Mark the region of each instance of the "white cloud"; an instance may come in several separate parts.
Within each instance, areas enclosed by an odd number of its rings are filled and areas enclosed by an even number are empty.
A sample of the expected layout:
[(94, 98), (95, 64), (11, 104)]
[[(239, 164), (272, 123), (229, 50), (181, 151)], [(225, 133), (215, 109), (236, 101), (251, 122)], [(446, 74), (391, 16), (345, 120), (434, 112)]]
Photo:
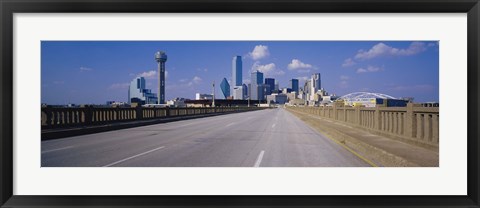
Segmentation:
[(86, 67), (81, 66), (83, 67), (80, 67), (80, 72), (92, 71), (94, 69)]
[(353, 58), (349, 58), (343, 61), (345, 62), (342, 63), (342, 67), (347, 67), (352, 66), (356, 64), (356, 62), (351, 59)]
[(310, 64), (308, 64), (304, 63), (298, 59), (292, 59), (291, 63), (288, 64), (287, 68), (290, 70), (296, 70), (300, 72), (309, 72), (311, 68), (312, 70), (314, 67)]
[(341, 75), (340, 78), (340, 80), (349, 80), (350, 77), (343, 75)]
[(254, 63), (253, 67), (252, 65), (252, 71), (259, 71), (263, 73), (267, 73), (272, 71), (276, 69), (276, 65), (273, 63), (268, 64), (264, 65), (261, 65), (257, 63)]
[(202, 78), (198, 77), (199, 76), (194, 76), (191, 81), (187, 83), (187, 86), (192, 86), (198, 84), (200, 84), (202, 82)]
[(358, 73), (376, 72), (383, 70), (382, 68), (374, 66), (369, 66), (365, 68), (359, 68), (355, 71)]
[(254, 71), (258, 71), (263, 73), (266, 75), (283, 75), (286, 73), (282, 70), (279, 70), (274, 63), (271, 63), (264, 65), (259, 64), (259, 62), (255, 62), (252, 66), (252, 72)]
[(285, 73), (286, 72), (282, 70), (278, 70), (277, 72), (276, 70), (276, 75), (284, 75)]
[(202, 80), (200, 77), (196, 76), (191, 80), (196, 84), (199, 84)]
[(139, 77), (144, 77), (146, 79), (155, 79), (157, 74), (157, 71), (155, 70), (150, 70), (152, 71), (143, 72), (137, 75)]
[(128, 88), (130, 84), (128, 83), (115, 83), (111, 85), (110, 85), (108, 89), (114, 90), (117, 89), (126, 89)]
[(309, 77), (305, 76), (301, 77), (297, 77), (296, 79), (300, 80), (305, 81), (309, 79)]
[[(158, 79), (157, 76), (157, 70), (151, 70), (149, 71), (143, 72), (137, 75), (137, 77), (144, 77), (146, 79)], [(169, 71), (165, 70), (165, 78), (168, 78), (168, 72)]]
[(417, 54), (426, 50), (426, 44), (422, 42), (412, 42), (408, 48), (404, 49), (395, 48), (387, 45), (383, 43), (379, 43), (375, 45), (370, 49), (367, 51), (363, 50), (359, 50), (357, 54), (354, 57), (355, 59), (360, 60), (365, 60), (370, 59), (381, 56), (408, 56)]
[(258, 60), (269, 56), (270, 54), (268, 48), (268, 46), (262, 45), (257, 45), (253, 50), (253, 51), (249, 53), (249, 56), (254, 60)]

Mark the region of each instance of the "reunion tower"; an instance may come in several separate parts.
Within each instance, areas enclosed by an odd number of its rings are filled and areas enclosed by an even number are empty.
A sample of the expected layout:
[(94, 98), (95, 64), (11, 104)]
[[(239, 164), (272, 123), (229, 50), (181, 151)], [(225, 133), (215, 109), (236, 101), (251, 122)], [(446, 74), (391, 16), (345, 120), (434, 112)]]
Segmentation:
[(167, 56), (164, 51), (159, 51), (155, 53), (155, 60), (157, 61), (158, 65), (158, 104), (164, 104), (165, 102), (165, 63), (167, 60)]

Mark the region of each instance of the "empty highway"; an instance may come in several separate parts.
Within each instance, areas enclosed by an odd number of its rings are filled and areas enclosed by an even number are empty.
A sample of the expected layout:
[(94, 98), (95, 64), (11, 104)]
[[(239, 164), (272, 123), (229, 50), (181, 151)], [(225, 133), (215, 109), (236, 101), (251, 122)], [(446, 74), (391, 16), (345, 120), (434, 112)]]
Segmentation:
[(357, 167), (370, 165), (344, 148), (324, 136), (313, 129), (283, 108), (229, 114), (225, 115), (166, 123), (59, 139), (45, 141), (41, 141), (41, 161), (42, 167)]

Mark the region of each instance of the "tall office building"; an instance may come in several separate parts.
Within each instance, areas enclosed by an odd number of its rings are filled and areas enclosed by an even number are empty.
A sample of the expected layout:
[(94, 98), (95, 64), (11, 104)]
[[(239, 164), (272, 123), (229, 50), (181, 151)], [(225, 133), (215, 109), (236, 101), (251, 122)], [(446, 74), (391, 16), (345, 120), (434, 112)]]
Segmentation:
[(264, 91), (265, 89), (265, 85), (263, 84), (259, 84), (261, 85), (252, 85), (250, 90), (251, 96), (250, 100), (263, 100), (265, 99), (265, 95)]
[(233, 91), (233, 99), (236, 100), (244, 100), (244, 94), (243, 85), (241, 86), (234, 86)]
[(243, 84), (243, 90), (244, 98), (248, 98), (249, 94), (248, 88), (246, 84)]
[(273, 90), (275, 89), (275, 79), (273, 78), (265, 78), (266, 92), (265, 96), (267, 95), (271, 95)]
[(304, 87), (305, 100), (309, 100), (310, 99), (311, 89), (311, 79), (307, 79), (305, 82)]
[(138, 77), (134, 79), (133, 79), (130, 84), (128, 94), (128, 103), (130, 104), (133, 102), (138, 102), (141, 104), (156, 104), (158, 99), (155, 94), (151, 92), (151, 90), (145, 88), (146, 84), (145, 79), (144, 77)]
[(275, 91), (279, 91), (279, 81), (277, 80), (275, 80), (275, 85), (274, 89)]
[(291, 79), (289, 84), (289, 88), (293, 91), (298, 93), (299, 91), (299, 84), (298, 79)]
[(311, 79), (310, 88), (311, 86), (310, 95), (310, 100), (315, 100), (315, 95), (317, 92), (317, 91), (321, 89), (321, 78), (320, 73), (316, 73), (312, 75)]
[(251, 73), (251, 86), (250, 90), (251, 94), (251, 99), (254, 100), (263, 100), (264, 96), (264, 90), (263, 77), (263, 73), (258, 71), (256, 71)]
[(232, 62), (232, 87), (237, 86), (242, 86), (242, 57), (240, 56), (234, 56)]
[(230, 95), (230, 86), (226, 78), (224, 78), (221, 83), (220, 86), (222, 92), (226, 100)]
[(158, 104), (164, 104), (165, 102), (165, 62), (167, 61), (167, 57), (166, 53), (162, 51), (159, 51), (155, 53), (155, 60), (157, 61), (158, 65), (158, 95), (159, 93), (158, 100)]
[(263, 84), (263, 73), (258, 71), (255, 71), (251, 73), (251, 83), (254, 84), (259, 85)]

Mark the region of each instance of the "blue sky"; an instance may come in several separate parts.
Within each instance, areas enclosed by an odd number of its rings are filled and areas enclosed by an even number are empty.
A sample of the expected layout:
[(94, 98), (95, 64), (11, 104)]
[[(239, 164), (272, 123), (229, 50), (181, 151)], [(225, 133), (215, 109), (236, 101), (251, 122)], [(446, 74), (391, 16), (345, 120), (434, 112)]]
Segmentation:
[(302, 88), (305, 80), (314, 73), (322, 73), (322, 87), (332, 94), (342, 95), (353, 92), (362, 91), (383, 93), (396, 97), (414, 97), (416, 102), (439, 101), (439, 43), (435, 41), (41, 41), (41, 102), (51, 104), (65, 104), (69, 103), (82, 104), (90, 103), (102, 104), (108, 101), (127, 101), (128, 84), (137, 76), (145, 76), (148, 87), (157, 93), (156, 64), (153, 54), (159, 50), (165, 51), (168, 56), (166, 64), (166, 100), (178, 97), (194, 99), (196, 93), (212, 93), (211, 85), (214, 80), (216, 84), (216, 94), (221, 97), (220, 82), (225, 76), (230, 83), (233, 55), (243, 56), (243, 83), (249, 83), (251, 70), (259, 70), (265, 73), (264, 77), (279, 79), (280, 87), (287, 87), (289, 79), (298, 78)]

